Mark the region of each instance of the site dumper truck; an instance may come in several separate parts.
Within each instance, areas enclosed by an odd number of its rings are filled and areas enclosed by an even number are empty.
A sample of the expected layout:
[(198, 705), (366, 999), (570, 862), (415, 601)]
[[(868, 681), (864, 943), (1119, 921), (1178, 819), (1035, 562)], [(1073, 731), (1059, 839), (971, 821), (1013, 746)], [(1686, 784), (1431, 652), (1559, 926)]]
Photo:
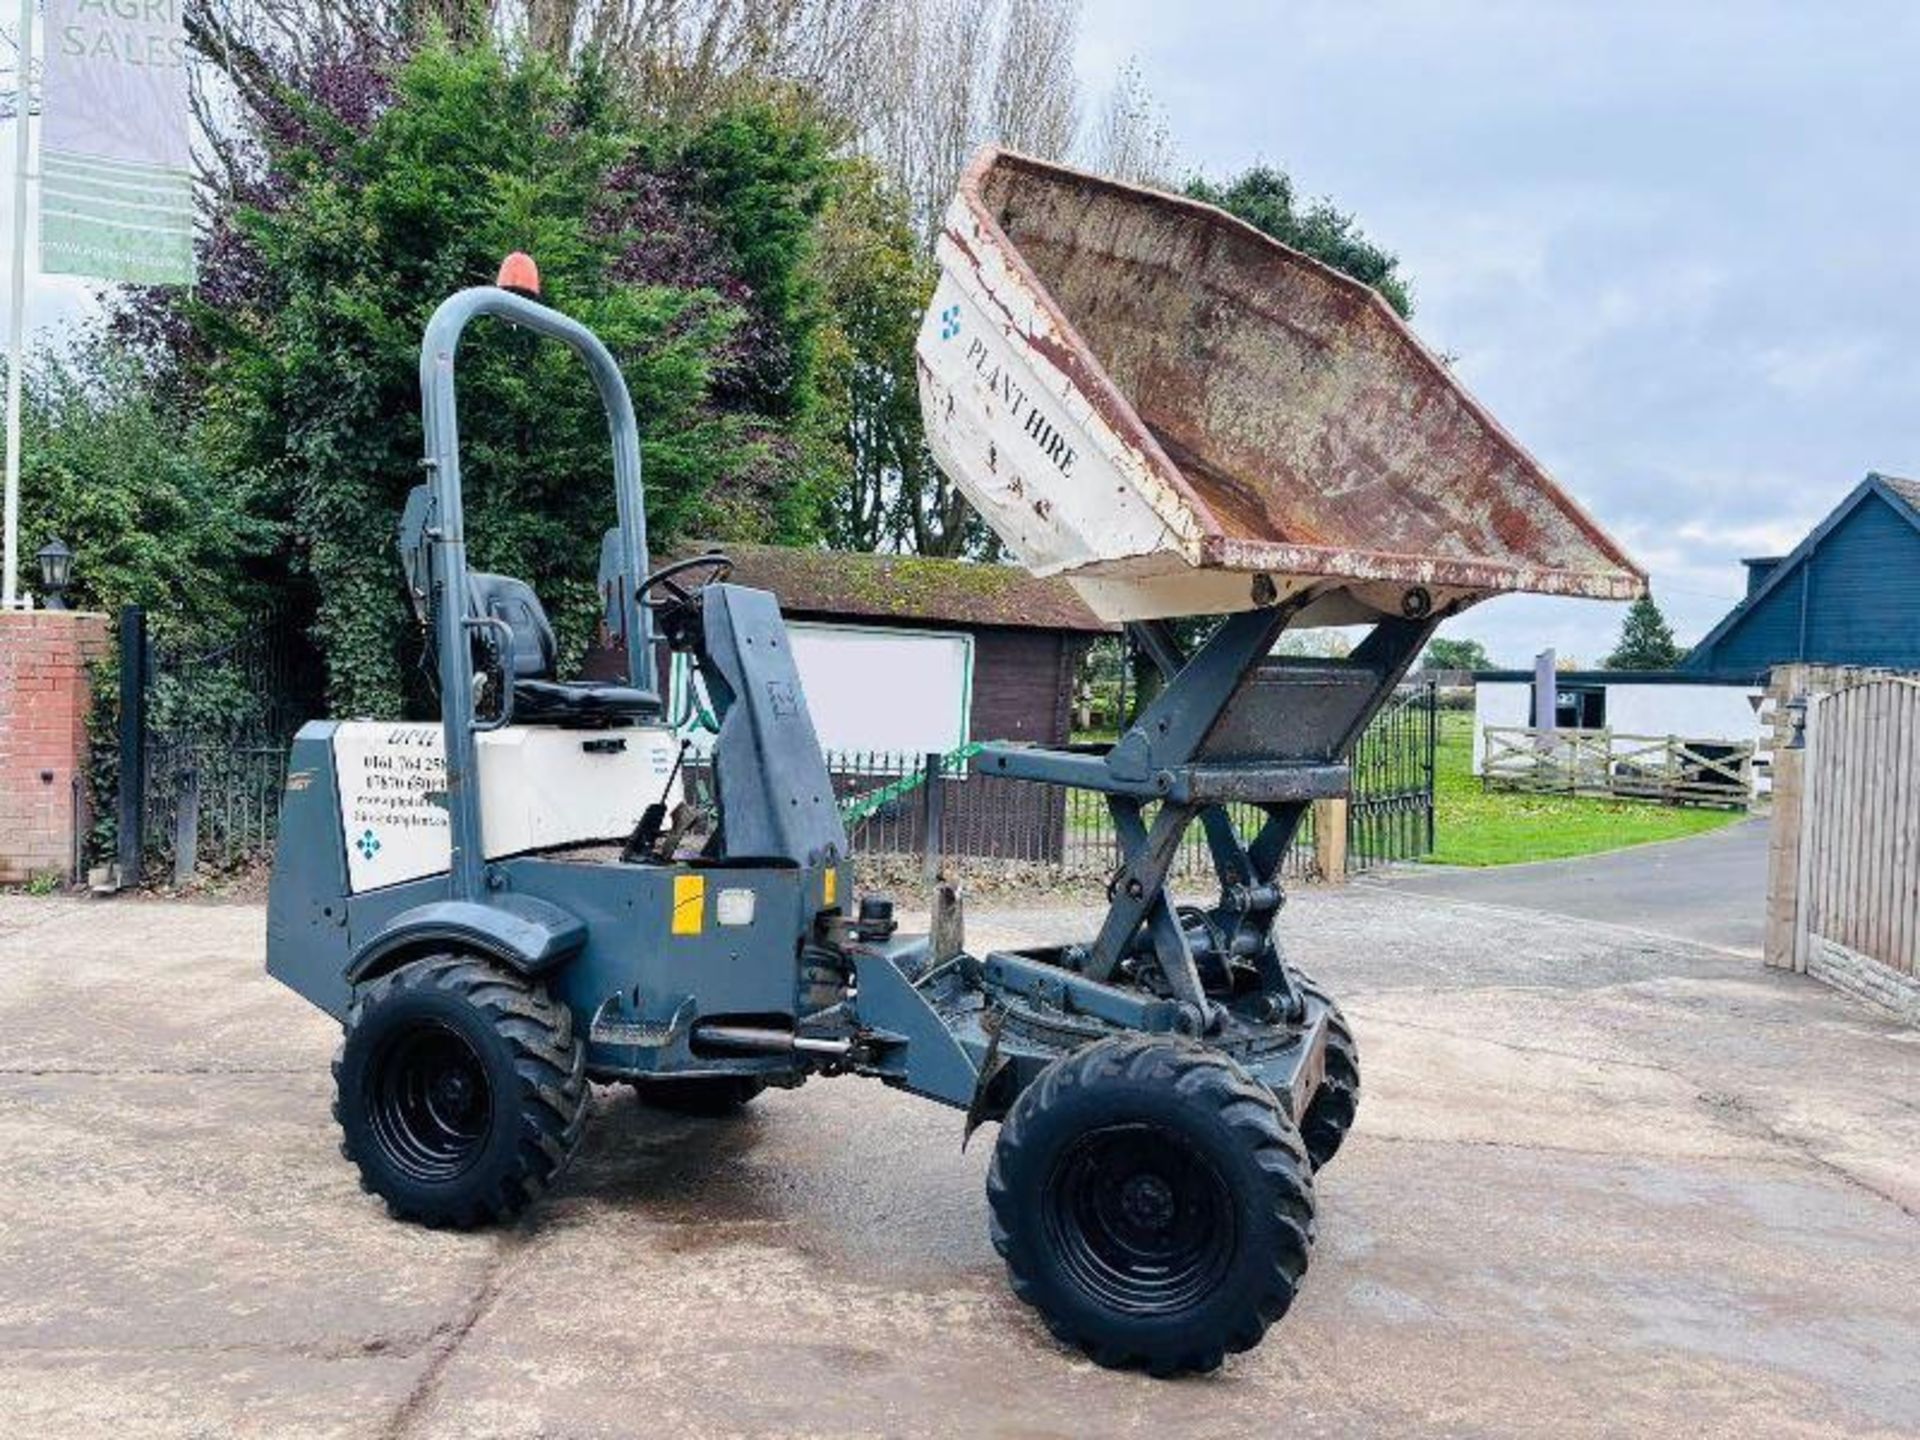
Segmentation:
[[(442, 713), (432, 724), (313, 721), (293, 745), (270, 897), (268, 971), (343, 1023), (334, 1109), (346, 1156), (397, 1217), (452, 1228), (507, 1221), (557, 1181), (588, 1121), (590, 1083), (631, 1085), (647, 1104), (713, 1115), (818, 1077), (872, 1078), (998, 1126), (987, 1190), (991, 1235), (1016, 1289), (1062, 1338), (1102, 1362), (1166, 1373), (1209, 1369), (1259, 1341), (1303, 1283), (1315, 1231), (1315, 1180), (1355, 1121), (1360, 1059), (1336, 1001), (1287, 960), (1276, 934), (1282, 861), (1311, 802), (1346, 794), (1350, 747), (1442, 619), (1504, 590), (1625, 599), (1642, 592), (1642, 575), (1368, 290), (1209, 207), (991, 150), (968, 169), (938, 242), (942, 276), (917, 344), (927, 435), (942, 465), (1026, 567), (1065, 579), (1160, 667), (1165, 683), (1110, 746), (986, 746), (974, 762), (989, 773), (1102, 794), (1123, 847), (1095, 933), (1029, 950), (968, 950), (956, 898), (942, 889), (930, 935), (901, 933), (885, 896), (857, 894), (849, 843), (775, 596), (731, 584), (723, 553), (651, 567), (639, 435), (619, 365), (590, 331), (542, 303), (526, 257), (438, 307), (420, 357), (427, 472), (401, 517), (400, 566), (434, 658)], [(564, 678), (543, 602), (525, 582), (468, 564), (454, 365), (463, 332), (484, 318), (571, 346), (606, 407), (618, 525), (601, 543), (601, 581), (622, 679)], [(665, 652), (687, 658), (716, 720), (708, 784), (687, 784), (657, 679)], [(1192, 904), (1176, 902), (1167, 877), (1182, 836), (1201, 826), (1218, 882)], [(1278, 657), (1282, 632), (1313, 623), (1368, 627), (1343, 660)]]

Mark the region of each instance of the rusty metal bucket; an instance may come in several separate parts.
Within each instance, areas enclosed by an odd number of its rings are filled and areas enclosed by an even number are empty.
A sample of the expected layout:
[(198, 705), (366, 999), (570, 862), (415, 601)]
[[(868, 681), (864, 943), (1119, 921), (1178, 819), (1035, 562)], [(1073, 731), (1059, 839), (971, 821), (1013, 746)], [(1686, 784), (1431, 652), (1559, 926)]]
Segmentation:
[(1645, 576), (1415, 337), (1376, 293), (1210, 206), (990, 148), (968, 166), (937, 245), (942, 275), (916, 343), (927, 435), (937, 460), (1029, 570), (1070, 579), (1094, 611), (1109, 620), (1237, 611), (1312, 590), (1302, 623), (1349, 623), (1513, 590), (1624, 601), (1644, 592)]

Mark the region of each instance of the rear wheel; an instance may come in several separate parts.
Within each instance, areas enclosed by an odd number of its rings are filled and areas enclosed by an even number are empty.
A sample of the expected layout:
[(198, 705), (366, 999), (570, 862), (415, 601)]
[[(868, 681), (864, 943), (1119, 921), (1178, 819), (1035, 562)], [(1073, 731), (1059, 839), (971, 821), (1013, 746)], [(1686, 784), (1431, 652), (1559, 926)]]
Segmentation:
[(1051, 1065), (1017, 1100), (1002, 1127), (988, 1181), (993, 1243), (1006, 1262), (1015, 1293), (1039, 1310), (1056, 1336), (1107, 1366), (1144, 1368), (1159, 1374), (1216, 1369), (1226, 1353), (1250, 1349), (1288, 1308), (1306, 1269), (1315, 1220), (1310, 1170), (1299, 1137), (1271, 1094), (1226, 1057), (1190, 1042), (1120, 1036), (1089, 1045)]
[(757, 1075), (670, 1077), (634, 1080), (633, 1084), (638, 1097), (644, 1105), (670, 1112), (697, 1117), (718, 1117), (736, 1112), (756, 1098), (766, 1087), (766, 1082)]
[(1299, 1128), (1311, 1162), (1316, 1171), (1330, 1161), (1340, 1148), (1356, 1117), (1361, 1085), (1357, 1046), (1339, 1005), (1318, 982), (1301, 970), (1289, 967), (1295, 985), (1329, 1007), (1323, 1081), (1310, 1100)]
[(570, 1012), (537, 985), (487, 962), (466, 956), (442, 955), (416, 961), (371, 983), (356, 996), (348, 1013), (345, 1038), (333, 1067), (343, 1154), (360, 1169), (363, 1187), (385, 1199), (393, 1215), (434, 1226), (466, 1227), (509, 1219), (546, 1190), (568, 1162), (584, 1128), (588, 1096), (584, 1045), (573, 1035)]

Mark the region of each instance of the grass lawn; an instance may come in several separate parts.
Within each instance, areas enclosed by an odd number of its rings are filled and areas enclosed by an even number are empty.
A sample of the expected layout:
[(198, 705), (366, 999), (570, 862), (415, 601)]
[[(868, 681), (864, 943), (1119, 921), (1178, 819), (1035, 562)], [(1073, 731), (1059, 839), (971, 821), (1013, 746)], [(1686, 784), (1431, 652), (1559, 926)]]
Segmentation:
[(1441, 714), (1435, 781), (1436, 850), (1427, 861), (1464, 866), (1486, 866), (1569, 857), (1708, 832), (1745, 817), (1741, 811), (1666, 806), (1644, 801), (1616, 801), (1483, 790), (1480, 780), (1471, 773), (1472, 713), (1448, 711)]

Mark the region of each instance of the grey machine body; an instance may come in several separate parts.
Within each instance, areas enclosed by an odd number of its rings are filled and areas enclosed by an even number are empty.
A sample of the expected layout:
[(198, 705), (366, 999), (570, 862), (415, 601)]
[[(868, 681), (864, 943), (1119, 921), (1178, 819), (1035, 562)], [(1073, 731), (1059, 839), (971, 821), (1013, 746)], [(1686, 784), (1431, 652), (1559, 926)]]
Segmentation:
[[(1202, 1370), (1254, 1342), (1291, 1299), (1312, 1237), (1310, 1176), (1350, 1125), (1359, 1082), (1351, 1037), (1331, 1000), (1284, 959), (1275, 935), (1282, 863), (1312, 802), (1346, 794), (1351, 747), (1442, 617), (1418, 589), (1343, 660), (1276, 658), (1275, 641), (1317, 593), (1254, 589), (1255, 607), (1205, 627), (1138, 622), (1130, 638), (1163, 674), (1162, 689), (1110, 747), (985, 745), (974, 762), (983, 774), (1101, 794), (1121, 844), (1096, 932), (1059, 944), (975, 953), (966, 947), (957, 895), (940, 885), (929, 934), (900, 934), (884, 896), (857, 896), (847, 834), (776, 597), (726, 581), (731, 565), (717, 553), (650, 570), (638, 430), (618, 364), (590, 331), (523, 294), (483, 286), (454, 294), (431, 318), (420, 363), (428, 476), (406, 503), (399, 546), (408, 591), (431, 644), (441, 706), (437, 738), (433, 790), (411, 795), (413, 832), (442, 847), (433, 863), (384, 880), (370, 863), (381, 837), (347, 821), (379, 727), (309, 722), (293, 743), (269, 904), (268, 972), (346, 1026), (336, 1114), (364, 1179), (406, 1217), (461, 1225), (508, 1217), (558, 1176), (587, 1116), (586, 1081), (635, 1083), (642, 1093), (746, 1094), (826, 1076), (866, 1076), (966, 1112), (957, 1137), (1001, 1121), (989, 1191), (998, 1245), (1022, 1294), (1104, 1363)], [(462, 331), (483, 315), (565, 342), (583, 359), (608, 416), (618, 523), (600, 546), (607, 648), (624, 662), (617, 681), (564, 681), (541, 602), (520, 580), (473, 570), (466, 551), (454, 369)], [(716, 725), (692, 794), (659, 682), (669, 652), (688, 658)], [(1198, 903), (1177, 904), (1168, 877), (1191, 826), (1201, 826), (1217, 882)], [(1058, 1246), (1040, 1213), (1058, 1206), (1078, 1240)], [(523, 786), (537, 755), (567, 784)], [(865, 677), (874, 705), (888, 704), (888, 676)]]
[[(1319, 1002), (1291, 988), (1273, 937), (1281, 862), (1311, 801), (1347, 793), (1347, 751), (1429, 635), (1438, 617), (1387, 619), (1346, 660), (1305, 662), (1272, 657), (1274, 642), (1309, 596), (1229, 617), (1189, 655), (1162, 621), (1131, 627), (1167, 678), (1161, 693), (1115, 745), (1103, 750), (987, 745), (975, 762), (986, 773), (1100, 792), (1113, 811), (1124, 850), (1103, 925), (1082, 944), (972, 955), (952, 944), (860, 921), (846, 834), (775, 597), (722, 582), (701, 589), (693, 656), (719, 724), (710, 755), (720, 825), (702, 854), (615, 859), (556, 851), (489, 858), (483, 851), (478, 736), (516, 720), (513, 685), (490, 716), (476, 700), (475, 635), (511, 626), (458, 601), (472, 588), (464, 541), (453, 355), (467, 322), (485, 314), (566, 342), (584, 359), (609, 414), (619, 524), (604, 550), (617, 561), (608, 599), (628, 663), (620, 706), (561, 719), (584, 747), (618, 745), (624, 727), (661, 724), (659, 636), (630, 579), (648, 570), (639, 438), (619, 367), (590, 331), (535, 301), (489, 286), (452, 296), (429, 326), (421, 367), (429, 479), (409, 506), (402, 551), (432, 627), (443, 716), (450, 864), (444, 873), (350, 893), (331, 721), (309, 722), (294, 741), (270, 902), (269, 972), (331, 1015), (344, 1016), (355, 988), (423, 954), (466, 949), (543, 982), (574, 1011), (594, 1078), (749, 1071), (788, 1084), (820, 1071), (870, 1075), (990, 1119), (1047, 1063), (1089, 1039), (1123, 1030), (1195, 1036), (1224, 1050), (1298, 1110), (1318, 1076)], [(1182, 836), (1201, 824), (1220, 880), (1213, 905), (1176, 908), (1167, 881)], [(1238, 957), (1254, 962), (1261, 992), (1252, 1005), (1210, 997), (1204, 974)], [(675, 881), (692, 875), (704, 880), (701, 923), (674, 926)], [(721, 925), (713, 914), (721, 891), (751, 891), (750, 924)], [(1256, 806), (1263, 823), (1243, 844), (1224, 806)]]

